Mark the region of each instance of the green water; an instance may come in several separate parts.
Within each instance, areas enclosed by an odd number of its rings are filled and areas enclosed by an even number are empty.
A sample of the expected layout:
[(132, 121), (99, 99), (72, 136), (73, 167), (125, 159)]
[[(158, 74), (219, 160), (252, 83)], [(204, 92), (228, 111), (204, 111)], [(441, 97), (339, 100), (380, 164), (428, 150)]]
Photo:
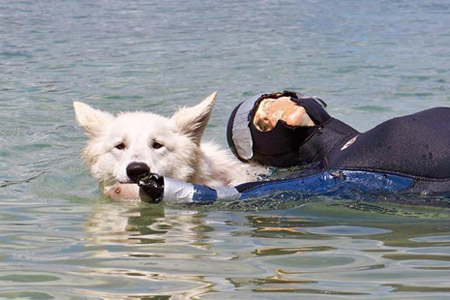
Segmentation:
[(449, 209), (375, 203), (341, 202), (326, 198), (284, 204), (267, 202), (261, 205), (195, 207), (116, 202), (101, 198), (96, 184), (82, 164), (80, 153), (86, 138), (73, 120), (72, 101), (82, 101), (112, 112), (140, 109), (167, 115), (181, 105), (192, 105), (214, 91), (219, 91), (218, 101), (206, 134), (225, 146), (225, 125), (231, 109), (242, 100), (258, 93), (292, 89), (319, 96), (328, 102), (330, 113), (363, 131), (389, 118), (436, 106), (449, 106), (450, 58), (450, 5), (447, 0), (417, 1), (197, 1), (20, 1), (0, 0), (0, 298), (9, 299), (343, 299), (450, 299), (450, 226)]

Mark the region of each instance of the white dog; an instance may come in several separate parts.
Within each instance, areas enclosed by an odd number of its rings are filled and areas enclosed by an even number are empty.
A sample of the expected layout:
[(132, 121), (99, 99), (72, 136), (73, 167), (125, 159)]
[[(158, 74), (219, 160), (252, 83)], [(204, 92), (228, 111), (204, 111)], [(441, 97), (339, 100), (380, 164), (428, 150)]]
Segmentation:
[(188, 182), (216, 186), (229, 186), (255, 180), (258, 174), (266, 173), (264, 168), (240, 162), (214, 143), (201, 141), (215, 101), (216, 93), (213, 93), (198, 105), (192, 107), (182, 108), (169, 118), (148, 112), (127, 112), (121, 113), (116, 116), (93, 108), (84, 103), (78, 102), (73, 103), (77, 120), (80, 126), (84, 128), (89, 138), (87, 145), (84, 150), (84, 158), (93, 176), (98, 180), (103, 192), (107, 197), (119, 199), (139, 199), (139, 187), (135, 184), (131, 184), (132, 179), (144, 173), (149, 172)]

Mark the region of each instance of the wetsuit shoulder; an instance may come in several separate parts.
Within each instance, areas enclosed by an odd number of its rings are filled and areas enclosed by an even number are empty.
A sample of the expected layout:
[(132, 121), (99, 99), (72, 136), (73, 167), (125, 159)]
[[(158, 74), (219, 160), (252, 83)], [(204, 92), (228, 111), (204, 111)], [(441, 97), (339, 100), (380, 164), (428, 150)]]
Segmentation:
[(450, 178), (450, 108), (438, 107), (413, 114), (389, 120), (358, 136), (354, 143), (349, 146), (335, 149), (330, 153), (327, 159), (330, 168), (339, 168), (363, 170), (384, 171), (405, 174), (410, 176), (441, 179)]

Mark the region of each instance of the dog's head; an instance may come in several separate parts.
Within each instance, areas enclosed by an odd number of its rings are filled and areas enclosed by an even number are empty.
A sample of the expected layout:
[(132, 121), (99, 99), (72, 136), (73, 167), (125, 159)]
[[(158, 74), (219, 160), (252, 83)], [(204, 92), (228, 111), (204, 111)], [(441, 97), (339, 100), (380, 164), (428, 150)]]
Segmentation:
[(200, 151), (200, 143), (216, 98), (216, 93), (213, 93), (198, 105), (179, 109), (174, 115), (168, 118), (149, 112), (129, 112), (121, 113), (116, 116), (93, 108), (81, 102), (74, 102), (76, 118), (80, 126), (84, 128), (89, 138), (87, 145), (84, 151), (84, 156), (92, 174), (101, 184), (108, 186), (118, 183), (130, 183), (139, 175), (150, 171), (165, 176), (185, 181), (189, 181), (194, 174)]

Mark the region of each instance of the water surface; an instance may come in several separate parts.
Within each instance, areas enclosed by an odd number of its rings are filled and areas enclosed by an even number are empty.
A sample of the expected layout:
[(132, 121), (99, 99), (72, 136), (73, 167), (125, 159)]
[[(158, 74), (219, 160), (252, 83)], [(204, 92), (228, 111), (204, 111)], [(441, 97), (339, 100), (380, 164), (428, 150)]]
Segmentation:
[(319, 96), (328, 102), (330, 113), (363, 131), (384, 120), (434, 106), (449, 106), (450, 56), (450, 4), (444, 0), (420, 1), (197, 1), (19, 1), (5, 0), (0, 2), (0, 298), (11, 299), (296, 299), (300, 298), (409, 299), (448, 299), (450, 295), (450, 226), (448, 209), (420, 208), (382, 203), (337, 202), (332, 199), (308, 199), (284, 205), (274, 204), (236, 208), (213, 206), (209, 208), (113, 202), (101, 198), (96, 184), (82, 165), (79, 154), (85, 141), (82, 130), (76, 126), (71, 105), (75, 99), (112, 112), (142, 109), (168, 115), (181, 105), (192, 105), (215, 90), (220, 93), (207, 135), (225, 146), (225, 125), (231, 109), (242, 100), (258, 93), (291, 89)]

